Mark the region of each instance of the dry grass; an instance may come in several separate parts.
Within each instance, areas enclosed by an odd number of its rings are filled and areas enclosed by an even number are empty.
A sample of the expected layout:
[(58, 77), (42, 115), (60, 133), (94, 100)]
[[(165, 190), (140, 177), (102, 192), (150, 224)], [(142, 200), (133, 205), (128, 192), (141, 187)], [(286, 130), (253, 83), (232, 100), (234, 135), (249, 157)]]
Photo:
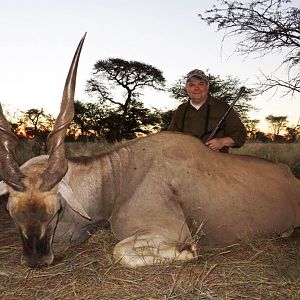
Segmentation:
[(230, 153), (245, 155), (249, 155), (266, 159), (276, 163), (283, 163), (288, 165), (291, 169), (294, 174), (300, 179), (300, 143), (281, 144), (277, 143), (265, 143), (267, 144), (259, 143), (248, 143), (239, 149), (232, 149)]
[(90, 156), (98, 154), (109, 149), (110, 145), (110, 144), (104, 141), (100, 142), (98, 142), (92, 143), (94, 142), (86, 143), (66, 143), (66, 155), (69, 156), (74, 156), (85, 155)]
[[(130, 269), (121, 266), (113, 262), (112, 249), (117, 242), (109, 230), (100, 230), (85, 243), (76, 247), (68, 247), (64, 245), (55, 245), (55, 263), (50, 267), (37, 270), (33, 270), (20, 265), (20, 259), (21, 247), (18, 236), (10, 218), (5, 210), (5, 199), (1, 199), (0, 208), (1, 223), (0, 228), (0, 299), (140, 299), (215, 299), (295, 299), (300, 299), (300, 229), (291, 237), (284, 240), (279, 239), (258, 241), (251, 243), (236, 244), (231, 247), (206, 251), (199, 249), (200, 256), (197, 261), (191, 262), (183, 265), (177, 264), (165, 266)], [(281, 145), (275, 145), (281, 154), (286, 155), (289, 146), (283, 149)], [(257, 153), (264, 152), (251, 144), (247, 146)], [(300, 153), (299, 145), (293, 145), (293, 153)], [(102, 151), (102, 147), (94, 145), (92, 152)], [(82, 154), (86, 153), (86, 149), (75, 149)], [(272, 148), (266, 151), (272, 154)]]
[[(104, 141), (100, 142), (80, 143), (82, 142), (74, 143), (65, 143), (66, 156), (93, 155), (98, 154), (108, 149), (110, 145), (107, 142)], [(40, 143), (39, 143), (34, 140), (21, 140), (16, 150), (16, 158), (19, 164), (22, 164), (31, 158), (38, 155), (46, 154), (42, 147)]]
[(165, 266), (129, 269), (114, 263), (112, 256), (112, 249), (117, 242), (109, 230), (100, 230), (85, 243), (76, 247), (67, 247), (63, 245), (55, 245), (56, 262), (50, 267), (37, 270), (32, 270), (20, 265), (20, 256), (21, 248), (17, 234), (8, 215), (4, 210), (4, 201), (0, 208), (2, 224), (0, 228), (0, 240), (1, 244), (0, 255), (1, 260), (0, 273), (0, 299), (7, 299), (143, 299), (300, 299), (300, 231), (287, 240), (258, 241), (250, 244), (235, 245), (231, 247), (204, 252), (200, 253), (198, 261), (188, 263), (183, 266), (176, 264)]

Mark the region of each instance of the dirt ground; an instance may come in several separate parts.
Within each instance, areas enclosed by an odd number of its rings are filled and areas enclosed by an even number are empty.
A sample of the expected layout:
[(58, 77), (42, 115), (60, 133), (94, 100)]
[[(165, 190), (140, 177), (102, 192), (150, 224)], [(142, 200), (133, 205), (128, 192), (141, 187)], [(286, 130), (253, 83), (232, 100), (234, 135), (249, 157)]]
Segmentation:
[(6, 199), (2, 198), (0, 202), (0, 299), (120, 299), (247, 299), (300, 299), (300, 229), (296, 231), (290, 238), (283, 240), (278, 239), (261, 241), (249, 244), (235, 245), (226, 248), (211, 250), (207, 252), (199, 251), (199, 260), (182, 265), (176, 264), (164, 266), (129, 269), (114, 263), (112, 256), (112, 249), (117, 242), (108, 229), (100, 230), (85, 243), (76, 247), (56, 246), (54, 249), (56, 257), (54, 264), (46, 268), (33, 270), (21, 265), (20, 261), (21, 247), (17, 233), (8, 214), (5, 209)]

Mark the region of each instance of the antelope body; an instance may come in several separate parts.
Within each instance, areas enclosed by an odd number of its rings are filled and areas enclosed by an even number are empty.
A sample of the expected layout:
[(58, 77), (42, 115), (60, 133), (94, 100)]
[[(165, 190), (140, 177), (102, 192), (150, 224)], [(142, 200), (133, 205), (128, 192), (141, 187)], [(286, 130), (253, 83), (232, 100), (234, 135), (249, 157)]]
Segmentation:
[(114, 256), (116, 260), (130, 267), (158, 264), (173, 260), (189, 260), (196, 257), (196, 246), (191, 235), (201, 227), (204, 234), (199, 244), (209, 247), (229, 245), (239, 240), (282, 234), (300, 226), (300, 184), (287, 167), (251, 157), (223, 154), (210, 150), (196, 138), (178, 133), (164, 132), (117, 145), (110, 151), (98, 156), (66, 159), (64, 155), (63, 140), (68, 125), (73, 117), (73, 100), (76, 72), (82, 40), (75, 55), (66, 84), (60, 113), (49, 139), (50, 156), (42, 156), (31, 159), (20, 168), (16, 164), (13, 154), (15, 143), (6, 119), (0, 113), (1, 146), (0, 151), (1, 175), (4, 181), (0, 188), (0, 193), (9, 192), (8, 209), (19, 230), (23, 248), (22, 262), (31, 267), (52, 264), (54, 257), (52, 246), (53, 239), (65, 240), (75, 244), (85, 241), (89, 237), (91, 228), (103, 220), (109, 220), (114, 235), (121, 241), (114, 247)]

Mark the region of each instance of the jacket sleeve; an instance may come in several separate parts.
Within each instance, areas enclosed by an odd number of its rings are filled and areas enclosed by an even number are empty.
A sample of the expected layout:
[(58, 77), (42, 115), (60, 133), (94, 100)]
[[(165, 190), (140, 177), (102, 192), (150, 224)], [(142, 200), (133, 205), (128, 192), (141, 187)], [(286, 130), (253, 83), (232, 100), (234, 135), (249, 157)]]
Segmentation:
[(247, 132), (245, 127), (241, 121), (237, 113), (233, 110), (231, 110), (226, 119), (225, 124), (225, 136), (231, 137), (234, 141), (235, 143), (234, 148), (238, 148), (244, 145), (245, 142), (247, 137)]
[(170, 123), (167, 130), (170, 131), (181, 131), (179, 125), (179, 109), (177, 109), (177, 110), (173, 112), (173, 115)]

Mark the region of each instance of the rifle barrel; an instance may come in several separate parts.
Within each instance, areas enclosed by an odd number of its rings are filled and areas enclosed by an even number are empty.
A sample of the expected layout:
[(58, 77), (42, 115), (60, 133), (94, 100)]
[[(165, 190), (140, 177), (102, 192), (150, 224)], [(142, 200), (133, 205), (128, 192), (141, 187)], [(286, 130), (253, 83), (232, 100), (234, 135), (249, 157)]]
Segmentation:
[(239, 99), (244, 92), (245, 92), (246, 88), (243, 86), (242, 86), (239, 91), (237, 97), (233, 100), (228, 109), (223, 116), (209, 136), (206, 141), (207, 142), (212, 139), (213, 139), (219, 128), (221, 124), (227, 116), (232, 109), (235, 104)]

